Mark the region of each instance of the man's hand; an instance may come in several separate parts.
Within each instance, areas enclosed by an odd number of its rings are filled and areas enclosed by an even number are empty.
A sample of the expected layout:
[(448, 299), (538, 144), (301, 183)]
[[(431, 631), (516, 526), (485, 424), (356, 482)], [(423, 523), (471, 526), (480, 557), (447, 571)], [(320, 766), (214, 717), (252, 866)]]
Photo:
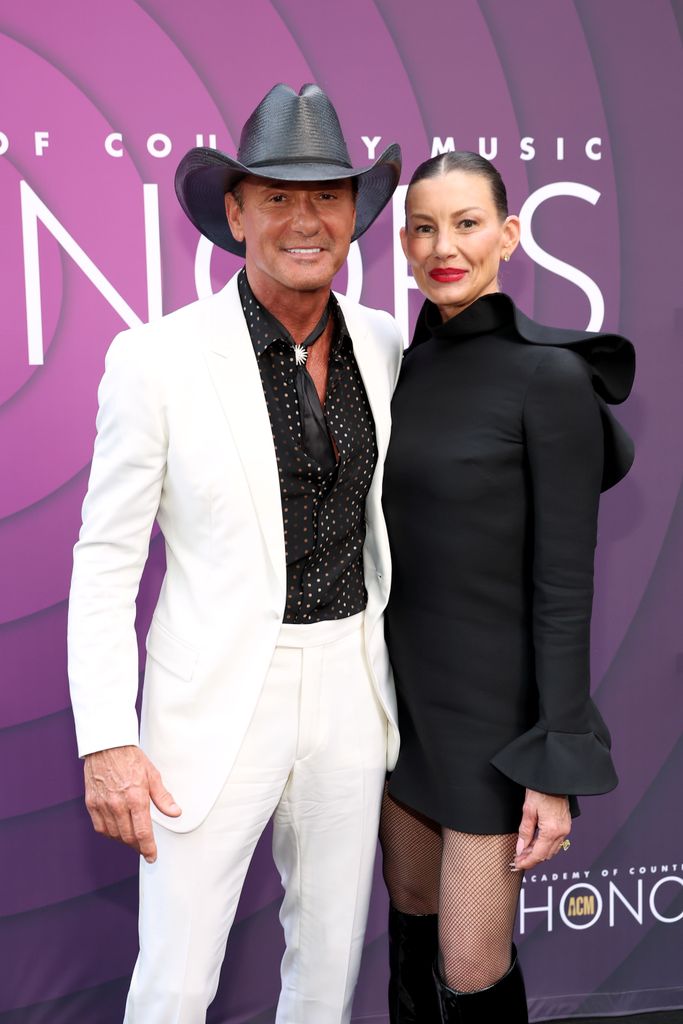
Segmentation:
[(84, 758), (85, 801), (96, 832), (118, 840), (132, 847), (150, 863), (156, 861), (157, 853), (149, 807), (150, 799), (164, 815), (175, 817), (181, 815), (181, 810), (163, 784), (160, 774), (139, 747), (130, 745), (105, 750), (89, 754)]
[(528, 869), (553, 856), (558, 852), (571, 829), (571, 817), (567, 797), (545, 794), (527, 789), (526, 793), (515, 858), (512, 866), (517, 870)]

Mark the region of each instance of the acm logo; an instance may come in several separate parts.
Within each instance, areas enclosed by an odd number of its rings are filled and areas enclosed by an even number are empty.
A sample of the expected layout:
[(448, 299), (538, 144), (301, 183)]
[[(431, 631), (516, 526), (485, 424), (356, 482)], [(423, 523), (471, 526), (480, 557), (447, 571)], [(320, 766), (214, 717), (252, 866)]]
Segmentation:
[(560, 906), (560, 914), (565, 924), (576, 929), (580, 929), (590, 927), (594, 920), (602, 911), (602, 898), (598, 890), (593, 886), (581, 883), (571, 887), (565, 893)]

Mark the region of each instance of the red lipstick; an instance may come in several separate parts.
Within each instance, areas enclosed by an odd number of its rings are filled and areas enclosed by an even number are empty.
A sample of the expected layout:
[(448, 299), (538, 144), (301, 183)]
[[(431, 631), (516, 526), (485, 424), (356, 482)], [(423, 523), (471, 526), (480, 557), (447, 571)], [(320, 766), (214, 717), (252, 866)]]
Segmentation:
[(452, 283), (460, 281), (466, 275), (467, 271), (459, 268), (445, 267), (438, 267), (429, 272), (429, 276), (436, 281), (440, 283)]

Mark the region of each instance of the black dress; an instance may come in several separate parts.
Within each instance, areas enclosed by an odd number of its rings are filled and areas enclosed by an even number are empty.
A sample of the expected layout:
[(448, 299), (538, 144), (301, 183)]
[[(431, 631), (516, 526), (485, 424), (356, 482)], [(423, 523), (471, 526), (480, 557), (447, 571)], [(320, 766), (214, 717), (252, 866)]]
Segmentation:
[(384, 504), (393, 558), (392, 589), (386, 617), (388, 646), (397, 685), (401, 750), (389, 783), (392, 796), (451, 829), (477, 834), (514, 832), (518, 829), (525, 787), (560, 795), (605, 793), (616, 785), (608, 731), (589, 695), (589, 637), (599, 493), (627, 473), (633, 457), (631, 442), (603, 403), (626, 399), (633, 379), (634, 357), (631, 343), (616, 335), (594, 335), (542, 327), (521, 314), (506, 295), (486, 295), (444, 324), (433, 304), (425, 302), (412, 346), (407, 352), (392, 407), (392, 436), (385, 467)]

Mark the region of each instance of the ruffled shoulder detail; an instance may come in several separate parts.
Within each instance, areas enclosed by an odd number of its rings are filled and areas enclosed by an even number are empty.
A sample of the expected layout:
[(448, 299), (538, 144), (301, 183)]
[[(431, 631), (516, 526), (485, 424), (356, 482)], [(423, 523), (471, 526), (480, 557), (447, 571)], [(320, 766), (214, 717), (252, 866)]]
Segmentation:
[(584, 360), (599, 404), (604, 434), (605, 450), (602, 491), (609, 489), (627, 474), (634, 460), (634, 443), (607, 406), (622, 403), (630, 395), (635, 375), (635, 348), (629, 340), (615, 333), (592, 333), (552, 327), (535, 322), (519, 310), (509, 296), (502, 292), (483, 296), (462, 312), (445, 323), (441, 322), (437, 307), (427, 299), (419, 314), (412, 343), (408, 352), (434, 337), (487, 333), (508, 324), (513, 327), (520, 340), (532, 344), (569, 348)]
[(609, 404), (619, 404), (627, 399), (631, 391), (635, 374), (635, 352), (633, 344), (623, 336), (613, 333), (590, 333), (550, 327), (535, 322), (519, 310), (508, 296), (500, 295), (509, 304), (513, 312), (515, 324), (520, 335), (524, 340), (531, 343), (570, 348), (578, 353), (588, 364), (591, 370), (593, 385), (597, 394)]
[(594, 795), (609, 792), (618, 785), (618, 778), (613, 765), (608, 744), (597, 732), (571, 733), (548, 731), (535, 724), (531, 729), (515, 739), (491, 759), (491, 764), (509, 778), (523, 786), (541, 792), (563, 795)]
[(620, 404), (630, 395), (635, 375), (635, 350), (631, 342), (623, 336), (612, 333), (591, 333), (547, 327), (530, 319), (517, 308), (508, 296), (500, 296), (511, 305), (517, 331), (524, 340), (530, 343), (569, 348), (583, 358), (589, 368), (592, 384), (598, 400), (604, 435), (605, 452), (601, 490), (606, 491), (625, 477), (633, 464), (635, 452), (632, 439), (607, 406), (609, 404)]

